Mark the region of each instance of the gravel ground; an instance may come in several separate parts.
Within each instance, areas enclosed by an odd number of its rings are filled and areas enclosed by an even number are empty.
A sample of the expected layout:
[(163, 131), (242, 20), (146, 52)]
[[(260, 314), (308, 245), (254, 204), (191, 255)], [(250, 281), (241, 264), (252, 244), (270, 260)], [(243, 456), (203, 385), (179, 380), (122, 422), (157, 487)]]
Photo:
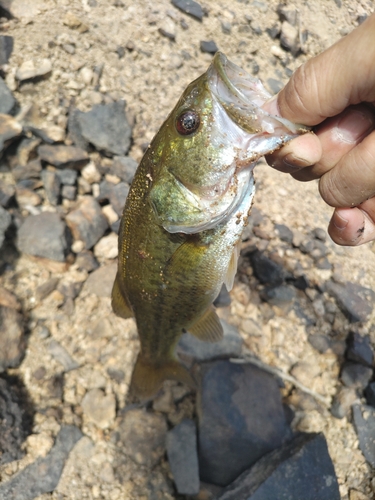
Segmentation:
[[(201, 51), (199, 42), (212, 40), (235, 63), (260, 77), (272, 93), (281, 87), (298, 66), (352, 30), (373, 8), (372, 1), (338, 0), (297, 1), (286, 6), (299, 13), (296, 25), (301, 36), (302, 48), (296, 56), (280, 47), (280, 39), (270, 37), (273, 27), (281, 25), (276, 1), (239, 0), (230, 2), (205, 0), (201, 4), (207, 14), (199, 21), (175, 8), (170, 1), (42, 0), (26, 1), (14, 0), (16, 19), (1, 19), (0, 32), (14, 38), (13, 52), (8, 64), (4, 66), (5, 80), (24, 112), (32, 113), (39, 127), (64, 133), (71, 105), (87, 111), (97, 104), (125, 99), (127, 116), (133, 128), (130, 156), (138, 162), (148, 144), (187, 84), (206, 70), (213, 55)], [(115, 260), (108, 250), (96, 252), (100, 266), (105, 268), (104, 275), (87, 281), (88, 273), (69, 257), (67, 264), (18, 254), (11, 245), (3, 249), (0, 284), (15, 295), (20, 304), (27, 335), (26, 354), (20, 366), (8, 369), (8, 374), (17, 377), (27, 391), (34, 414), (31, 433), (24, 443), (25, 457), (0, 466), (0, 482), (4, 482), (38, 458), (48, 454), (62, 425), (76, 425), (84, 434), (70, 453), (55, 491), (37, 496), (38, 500), (55, 499), (177, 499), (164, 451), (156, 449), (152, 462), (120, 453), (116, 444), (120, 427), (125, 433), (129, 426), (124, 409), (131, 372), (139, 346), (134, 320), (121, 320), (112, 313), (107, 289), (114, 274)], [(374, 472), (361, 453), (350, 415), (338, 420), (328, 410), (340, 384), (339, 377), (347, 333), (354, 328), (323, 285), (330, 279), (357, 284), (375, 290), (375, 244), (369, 244), (359, 248), (339, 248), (324, 235), (332, 211), (320, 199), (316, 183), (301, 184), (261, 163), (256, 168), (257, 190), (254, 207), (260, 218), (248, 240), (244, 242), (235, 285), (231, 293), (231, 305), (220, 309), (220, 316), (238, 328), (246, 347), (264, 362), (294, 376), (300, 382), (324, 398), (325, 403), (305, 394), (286, 381), (283, 390), (284, 399), (294, 410), (293, 428), (309, 432), (324, 432), (335, 468), (343, 500), (375, 498)], [(297, 298), (298, 307), (261, 301), (263, 287), (255, 277), (245, 252), (250, 248), (263, 251), (295, 276), (304, 275), (309, 282), (308, 291)], [(156, 434), (164, 432), (160, 414), (170, 429), (186, 416), (195, 418), (194, 398), (176, 384), (167, 382), (164, 400), (162, 395), (155, 403), (150, 424)], [(308, 239), (317, 227), (325, 243), (326, 269), (307, 251), (301, 250), (301, 241)], [(35, 67), (51, 64), (51, 72), (46, 78), (20, 84), (16, 75), (26, 61), (33, 61)], [(368, 334), (375, 346), (375, 316), (373, 312), (354, 327), (360, 334)], [(314, 349), (308, 337), (317, 334), (328, 336), (333, 343), (324, 352)], [(293, 231), (293, 243), (284, 241), (276, 231), (281, 223)], [(78, 286), (78, 293), (68, 302), (63, 286)], [(58, 209), (64, 216), (74, 207), (76, 202), (66, 200)], [(50, 293), (42, 294), (40, 286), (54, 278), (58, 278)], [(4, 160), (0, 170), (1, 179), (6, 182), (10, 175)], [(109, 160), (93, 152), (91, 158), (104, 164)], [(44, 200), (43, 211), (57, 211)], [(29, 214), (25, 208), (19, 212), (19, 220)], [(311, 322), (305, 319), (309, 314), (316, 318)], [(354, 489), (364, 496), (355, 496)]]

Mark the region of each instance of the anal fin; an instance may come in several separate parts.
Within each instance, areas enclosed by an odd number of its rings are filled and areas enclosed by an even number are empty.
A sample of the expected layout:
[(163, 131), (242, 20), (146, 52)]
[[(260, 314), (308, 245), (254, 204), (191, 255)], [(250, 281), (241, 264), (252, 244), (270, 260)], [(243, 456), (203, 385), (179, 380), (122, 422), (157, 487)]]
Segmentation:
[(133, 317), (133, 313), (131, 307), (126, 298), (122, 292), (119, 280), (119, 275), (117, 272), (112, 291), (112, 308), (115, 314), (120, 317), (126, 319)]
[(192, 326), (188, 330), (191, 334), (203, 341), (214, 342), (220, 341), (223, 337), (223, 328), (219, 318), (217, 315), (213, 306), (210, 306), (206, 311), (202, 317)]

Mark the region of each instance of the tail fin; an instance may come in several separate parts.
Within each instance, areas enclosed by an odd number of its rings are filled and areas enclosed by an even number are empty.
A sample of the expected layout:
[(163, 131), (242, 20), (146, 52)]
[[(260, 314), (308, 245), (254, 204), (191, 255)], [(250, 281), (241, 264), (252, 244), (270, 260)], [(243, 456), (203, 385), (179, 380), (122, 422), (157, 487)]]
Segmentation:
[(179, 362), (173, 359), (169, 359), (156, 363), (150, 362), (143, 357), (141, 353), (138, 356), (133, 372), (130, 387), (130, 394), (137, 397), (142, 400), (148, 399), (155, 395), (160, 388), (165, 380), (176, 380), (185, 384), (192, 388), (196, 388), (196, 385), (192, 377), (186, 368), (182, 366)]

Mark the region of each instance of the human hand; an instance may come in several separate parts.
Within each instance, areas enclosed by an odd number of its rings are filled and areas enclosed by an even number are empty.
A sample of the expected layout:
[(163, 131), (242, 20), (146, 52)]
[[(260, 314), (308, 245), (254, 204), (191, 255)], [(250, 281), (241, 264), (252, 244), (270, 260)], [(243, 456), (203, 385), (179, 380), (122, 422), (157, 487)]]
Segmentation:
[(319, 178), (319, 191), (324, 201), (335, 208), (328, 230), (331, 237), (337, 244), (355, 246), (375, 239), (375, 56), (375, 14), (372, 14), (361, 26), (319, 55), (313, 58), (299, 68), (292, 76), (288, 83), (273, 100), (269, 101), (264, 107), (270, 113), (279, 115), (293, 122), (311, 126), (316, 134), (306, 134), (298, 137), (276, 152), (266, 158), (270, 165), (281, 171), (290, 173), (296, 180), (305, 181)]

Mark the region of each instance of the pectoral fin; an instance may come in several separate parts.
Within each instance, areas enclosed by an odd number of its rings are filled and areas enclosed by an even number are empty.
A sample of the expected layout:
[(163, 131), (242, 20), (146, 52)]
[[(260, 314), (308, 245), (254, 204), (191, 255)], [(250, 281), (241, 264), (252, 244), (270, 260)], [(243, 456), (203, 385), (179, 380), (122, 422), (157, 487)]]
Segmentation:
[(188, 330), (191, 334), (203, 341), (214, 342), (220, 341), (223, 337), (223, 328), (219, 318), (216, 313), (213, 306), (210, 306), (206, 311), (202, 317), (191, 327)]
[(119, 274), (117, 272), (112, 291), (112, 308), (115, 314), (120, 317), (126, 319), (133, 317), (133, 313), (130, 305), (121, 290)]
[(238, 260), (240, 253), (240, 242), (238, 242), (234, 247), (228, 267), (224, 280), (224, 284), (225, 284), (228, 291), (230, 291), (233, 287), (235, 276), (237, 272)]

